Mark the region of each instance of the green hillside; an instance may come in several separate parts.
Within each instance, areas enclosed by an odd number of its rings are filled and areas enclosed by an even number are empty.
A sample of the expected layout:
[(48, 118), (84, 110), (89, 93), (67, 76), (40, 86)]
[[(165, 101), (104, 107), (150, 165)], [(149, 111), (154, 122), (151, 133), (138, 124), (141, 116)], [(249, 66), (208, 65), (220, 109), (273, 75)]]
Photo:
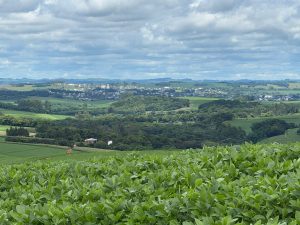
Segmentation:
[(215, 98), (201, 97), (200, 97), (180, 97), (183, 99), (188, 99), (190, 102), (190, 108), (193, 109), (198, 109), (199, 105), (209, 102), (214, 101), (219, 99)]
[(273, 142), (284, 144), (291, 143), (300, 142), (300, 135), (298, 134), (297, 133), (298, 128), (294, 129), (291, 129), (287, 130), (285, 134), (272, 137), (262, 140), (261, 143), (266, 144), (271, 143), (275, 143)]
[(269, 117), (259, 117), (240, 119), (242, 118), (235, 119), (232, 121), (230, 121), (230, 124), (237, 127), (241, 127), (243, 129), (248, 133), (251, 131), (251, 127), (253, 123), (261, 122), (261, 121), (269, 119), (280, 119), (284, 120), (289, 123), (294, 123), (299, 126), (300, 122), (300, 114), (292, 114), (290, 115), (279, 116)]
[(0, 224), (154, 224), (191, 225), (268, 224), (285, 224), (296, 225), (300, 223), (300, 188), (299, 184), (300, 170), (300, 144), (282, 145), (249, 145), (229, 147), (206, 148), (200, 151), (188, 151), (168, 152), (168, 154), (148, 154), (137, 152), (77, 162), (73, 161), (35, 162), (6, 166), (0, 166), (0, 186), (1, 190), (0, 213)]

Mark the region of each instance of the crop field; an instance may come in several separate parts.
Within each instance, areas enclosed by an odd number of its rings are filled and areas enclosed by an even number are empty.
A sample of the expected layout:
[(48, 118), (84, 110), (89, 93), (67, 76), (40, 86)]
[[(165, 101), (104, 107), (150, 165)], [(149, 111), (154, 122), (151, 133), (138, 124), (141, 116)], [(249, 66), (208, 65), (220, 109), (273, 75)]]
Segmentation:
[(10, 115), (15, 117), (18, 118), (33, 118), (40, 119), (55, 120), (59, 120), (64, 119), (71, 116), (60, 115), (48, 114), (33, 113), (31, 112), (20, 111), (10, 110), (0, 109), (0, 112), (6, 115)]
[[(300, 144), (292, 145), (249, 145), (230, 147), (206, 148), (200, 151), (181, 151), (162, 155), (150, 154), (143, 154), (138, 152), (82, 161), (34, 162), (5, 166), (0, 166), (0, 184), (1, 190), (0, 213), (0, 224), (12, 224), (156, 224), (189, 225), (270, 224), (283, 224), (296, 225), (300, 223), (300, 188), (299, 184), (300, 172)], [(48, 149), (49, 155), (53, 153)]]
[(237, 127), (241, 127), (243, 129), (248, 133), (250, 133), (252, 124), (258, 122), (269, 119), (273, 118), (285, 120), (287, 122), (291, 123), (295, 123), (296, 125), (300, 124), (300, 114), (292, 114), (290, 115), (279, 116), (273, 117), (260, 117), (241, 119), (235, 119), (232, 121), (230, 121), (230, 124)]
[(197, 97), (181, 97), (184, 99), (188, 99), (190, 102), (190, 108), (194, 109), (198, 109), (198, 106), (205, 103), (213, 101), (218, 100), (217, 98), (213, 98)]

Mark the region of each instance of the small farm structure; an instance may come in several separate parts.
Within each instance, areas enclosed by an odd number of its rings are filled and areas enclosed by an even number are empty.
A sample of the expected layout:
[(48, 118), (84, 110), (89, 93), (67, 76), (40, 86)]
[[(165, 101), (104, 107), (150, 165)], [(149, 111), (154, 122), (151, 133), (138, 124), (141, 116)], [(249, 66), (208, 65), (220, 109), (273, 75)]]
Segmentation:
[(90, 139), (85, 139), (85, 144), (95, 144), (97, 141), (97, 139), (93, 138), (88, 138)]

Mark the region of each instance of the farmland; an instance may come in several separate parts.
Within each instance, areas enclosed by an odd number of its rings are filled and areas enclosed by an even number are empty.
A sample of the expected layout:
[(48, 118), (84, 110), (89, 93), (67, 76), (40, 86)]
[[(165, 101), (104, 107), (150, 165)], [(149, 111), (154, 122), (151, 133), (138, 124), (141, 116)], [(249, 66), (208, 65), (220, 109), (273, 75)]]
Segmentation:
[[(249, 224), (287, 224), (296, 225), (300, 223), (299, 186), (299, 138), (297, 125), (281, 130), (283, 123), (265, 123), (263, 130), (273, 129), (282, 131), (280, 135), (266, 136), (262, 133), (251, 131), (251, 125), (273, 118), (300, 124), (299, 102), (282, 103), (229, 100), (210, 97), (189, 96), (179, 97), (135, 95), (128, 93), (118, 99), (76, 99), (77, 94), (76, 90), (70, 97), (66, 91), (64, 98), (27, 95), (23, 98), (19, 93), (15, 93), (16, 99), (3, 97), (3, 106), (1, 118), (0, 135), (5, 135), (5, 130), (11, 127), (22, 127), (35, 134), (29, 137), (16, 133), (0, 140), (0, 224), (172, 224), (196, 225)], [(76, 144), (71, 155), (66, 154), (66, 149)], [(96, 138), (96, 143), (86, 143), (85, 138)], [(242, 143), (249, 140), (260, 143), (256, 145)], [(227, 88), (226, 84), (218, 84), (215, 88)], [(250, 135), (257, 134), (258, 139), (249, 139)], [(29, 92), (31, 87), (25, 87), (20, 90)], [(112, 139), (112, 145), (107, 144)], [(274, 142), (287, 144), (273, 144)]]
[[(6, 142), (3, 137), (0, 137), (0, 164), (12, 164), (30, 162), (41, 160), (44, 162), (59, 161), (82, 161), (92, 159), (96, 159), (127, 155), (133, 153), (133, 151), (128, 151), (124, 152), (111, 150), (102, 150), (91, 148), (78, 147), (73, 149), (72, 155), (66, 155), (66, 151), (67, 147), (51, 145), (35, 144), (14, 143)], [(177, 151), (163, 150), (154, 151), (147, 151), (139, 152), (139, 154), (152, 155), (166, 155), (170, 152), (175, 152)]]
[(91, 109), (100, 108), (104, 108), (109, 107), (112, 102), (112, 101), (107, 100), (89, 101), (78, 100), (70, 99), (55, 98), (37, 97), (32, 97), (27, 99), (36, 100), (47, 101), (51, 103), (52, 106), (57, 108), (60, 107), (73, 107)]
[(66, 147), (63, 147), (46, 145), (24, 144), (4, 142), (4, 138), (0, 138), (0, 164), (11, 164), (28, 162), (32, 162), (37, 160), (50, 161), (56, 161), (65, 160), (69, 161), (78, 160), (83, 160), (90, 159), (95, 157), (99, 158), (111, 156), (116, 155), (116, 151), (94, 151), (82, 150), (78, 149), (73, 151), (72, 155), (68, 156), (66, 154)]
[(217, 98), (213, 98), (197, 97), (181, 97), (184, 99), (188, 99), (190, 102), (190, 108), (194, 109), (198, 109), (198, 106), (205, 103), (217, 100)]
[(263, 117), (245, 118), (234, 119), (233, 121), (230, 121), (230, 124), (237, 127), (240, 127), (249, 133), (251, 130), (251, 125), (257, 122), (259, 122), (268, 119), (273, 118), (285, 120), (287, 122), (291, 123), (300, 124), (300, 114), (291, 114), (293, 115), (289, 115), (270, 117)]
[(41, 161), (0, 167), (1, 193), (1, 199), (0, 203), (1, 211), (0, 224), (7, 224), (175, 224), (197, 225), (230, 224), (287, 224), (296, 225), (300, 223), (299, 180), (300, 175), (299, 144), (292, 145), (248, 145), (233, 147), (206, 148), (201, 151), (188, 151), (170, 152), (166, 154), (148, 154), (136, 152), (113, 156), (96, 158), (79, 162), (73, 161)]
[(12, 116), (16, 118), (30, 118), (39, 119), (54, 120), (58, 120), (67, 118), (72, 116), (60, 115), (49, 114), (35, 113), (22, 111), (10, 110), (0, 109), (0, 113), (4, 113), (3, 114)]
[(290, 143), (300, 142), (300, 135), (296, 133), (298, 129), (290, 129), (286, 131), (285, 134), (272, 137), (265, 139), (262, 141), (260, 142), (265, 144), (270, 143), (274, 143), (274, 142), (283, 144)]

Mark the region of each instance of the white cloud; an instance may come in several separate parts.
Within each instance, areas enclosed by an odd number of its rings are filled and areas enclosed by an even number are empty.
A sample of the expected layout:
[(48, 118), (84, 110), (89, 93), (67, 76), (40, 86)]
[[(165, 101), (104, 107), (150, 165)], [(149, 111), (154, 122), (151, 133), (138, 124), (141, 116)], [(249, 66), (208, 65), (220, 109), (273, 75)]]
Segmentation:
[[(298, 77), (300, 49), (299, 45), (300, 33), (300, 2), (296, 0), (275, 0), (271, 2), (266, 0), (154, 0), (150, 1), (140, 0), (0, 0), (0, 38), (1, 42), (0, 51), (0, 76), (18, 76), (20, 73), (36, 77), (43, 75), (48, 77), (60, 74), (87, 76), (120, 77), (187, 76), (199, 79), (208, 77), (223, 78), (262, 78), (274, 73), (279, 78), (281, 73), (288, 77)], [(5, 62), (9, 62), (9, 69), (4, 69)]]

